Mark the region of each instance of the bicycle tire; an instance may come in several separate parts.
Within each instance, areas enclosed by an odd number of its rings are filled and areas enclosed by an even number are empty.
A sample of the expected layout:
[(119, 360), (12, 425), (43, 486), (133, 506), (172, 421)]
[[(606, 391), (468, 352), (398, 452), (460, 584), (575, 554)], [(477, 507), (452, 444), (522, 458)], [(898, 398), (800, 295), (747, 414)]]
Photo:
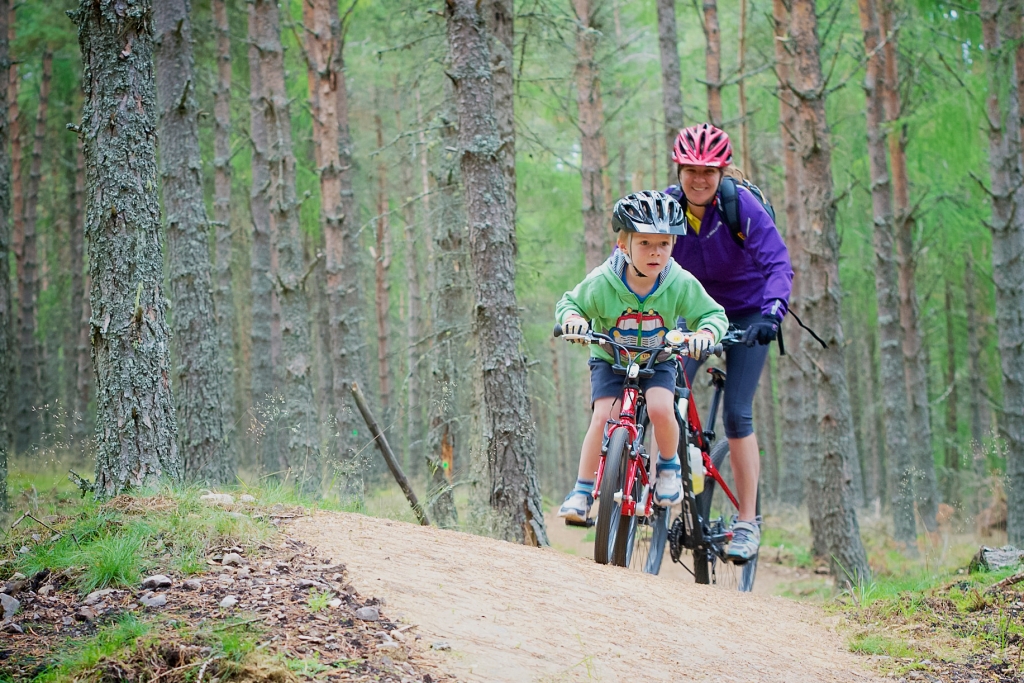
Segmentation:
[[(705, 583), (710, 583), (728, 590), (736, 590), (740, 592), (749, 592), (753, 590), (756, 574), (759, 555), (755, 554), (749, 561), (741, 565), (723, 561), (709, 549), (697, 549), (704, 552)], [(719, 503), (723, 509), (732, 508), (732, 504), (713, 478), (708, 476), (705, 481), (705, 489), (698, 498), (700, 514), (707, 524), (713, 511)], [(716, 469), (721, 470), (729, 453), (728, 443), (724, 441), (714, 445), (709, 456)], [(757, 516), (761, 515), (759, 486), (755, 509)]]
[(622, 482), (625, 477), (625, 467), (628, 462), (628, 429), (618, 428), (612, 432), (606, 455), (598, 502), (598, 512), (595, 533), (594, 560), (600, 564), (608, 564), (612, 559), (612, 551), (618, 530), (621, 505), (614, 500), (614, 496), (622, 487)]
[(660, 571), (668, 536), (670, 518), (669, 509), (665, 507), (654, 505), (651, 516), (644, 518), (635, 525), (631, 544), (632, 550), (627, 564), (630, 569), (653, 575), (657, 575)]

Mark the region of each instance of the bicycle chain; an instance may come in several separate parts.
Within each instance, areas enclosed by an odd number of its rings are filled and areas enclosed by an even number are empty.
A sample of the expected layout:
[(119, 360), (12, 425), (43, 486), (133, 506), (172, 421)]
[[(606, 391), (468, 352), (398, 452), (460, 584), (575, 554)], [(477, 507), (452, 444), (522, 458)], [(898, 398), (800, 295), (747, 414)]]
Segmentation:
[(683, 515), (678, 515), (674, 521), (670, 529), (668, 538), (670, 547), (670, 555), (673, 561), (679, 563), (683, 549), (685, 538), (685, 523), (683, 519)]

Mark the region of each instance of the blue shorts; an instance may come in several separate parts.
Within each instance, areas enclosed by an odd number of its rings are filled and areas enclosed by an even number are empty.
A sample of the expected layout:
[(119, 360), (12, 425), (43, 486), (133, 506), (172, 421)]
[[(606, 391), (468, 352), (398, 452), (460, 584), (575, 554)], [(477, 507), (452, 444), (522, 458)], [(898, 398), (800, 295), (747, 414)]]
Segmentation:
[[(597, 358), (590, 358), (588, 362), (591, 375), (591, 406), (599, 399), (608, 397), (621, 398), (626, 377), (614, 373), (611, 363)], [(654, 366), (655, 373), (652, 378), (640, 379), (639, 383), (642, 390), (646, 392), (650, 387), (662, 387), (671, 392), (675, 392), (677, 363), (673, 360), (659, 363)]]

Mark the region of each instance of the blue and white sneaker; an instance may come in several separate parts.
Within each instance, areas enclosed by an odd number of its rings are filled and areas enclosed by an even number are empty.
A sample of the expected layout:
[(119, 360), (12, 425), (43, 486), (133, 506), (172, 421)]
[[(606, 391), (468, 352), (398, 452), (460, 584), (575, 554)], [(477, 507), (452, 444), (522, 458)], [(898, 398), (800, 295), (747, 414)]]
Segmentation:
[(733, 537), (726, 551), (726, 559), (736, 564), (744, 564), (757, 555), (760, 541), (760, 525), (756, 522), (736, 521), (732, 527)]
[(565, 499), (557, 514), (558, 517), (564, 518), (568, 521), (584, 523), (587, 521), (594, 499), (592, 495), (582, 491), (573, 490)]
[(655, 484), (655, 504), (664, 507), (670, 507), (677, 504), (681, 501), (682, 493), (681, 466), (678, 456), (670, 461), (665, 461), (659, 458), (656, 467), (657, 474)]

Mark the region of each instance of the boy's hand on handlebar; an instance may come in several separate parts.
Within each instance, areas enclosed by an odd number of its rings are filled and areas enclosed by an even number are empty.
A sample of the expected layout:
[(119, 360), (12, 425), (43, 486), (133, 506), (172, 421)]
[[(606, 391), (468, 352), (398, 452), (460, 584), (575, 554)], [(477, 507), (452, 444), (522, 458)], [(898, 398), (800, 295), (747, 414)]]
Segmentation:
[(766, 345), (777, 338), (780, 321), (776, 316), (770, 315), (763, 315), (761, 321), (751, 324), (744, 333), (742, 341), (748, 347), (753, 347), (755, 344)]
[(709, 330), (700, 330), (689, 337), (689, 357), (701, 359), (706, 355), (711, 352), (714, 346), (714, 336)]
[(590, 328), (588, 321), (579, 316), (573, 315), (566, 319), (562, 326), (563, 335), (585, 335), (589, 332)]

